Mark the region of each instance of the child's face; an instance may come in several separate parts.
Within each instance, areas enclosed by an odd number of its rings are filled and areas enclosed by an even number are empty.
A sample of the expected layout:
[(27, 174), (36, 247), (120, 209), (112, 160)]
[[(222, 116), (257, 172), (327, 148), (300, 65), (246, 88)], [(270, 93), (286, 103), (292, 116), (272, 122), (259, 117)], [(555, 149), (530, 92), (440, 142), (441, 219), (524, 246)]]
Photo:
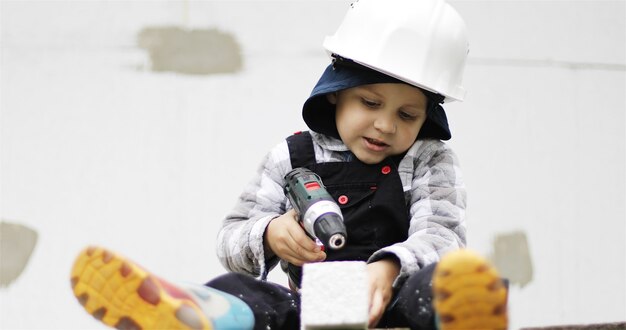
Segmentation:
[(427, 98), (418, 88), (398, 83), (384, 83), (378, 84), (364, 85), (329, 94), (328, 99), (331, 103), (336, 104), (336, 123), (339, 134), (342, 140), (360, 161), (369, 164), (377, 164), (389, 156), (401, 154), (410, 148), (415, 141), (420, 130), (426, 118)]

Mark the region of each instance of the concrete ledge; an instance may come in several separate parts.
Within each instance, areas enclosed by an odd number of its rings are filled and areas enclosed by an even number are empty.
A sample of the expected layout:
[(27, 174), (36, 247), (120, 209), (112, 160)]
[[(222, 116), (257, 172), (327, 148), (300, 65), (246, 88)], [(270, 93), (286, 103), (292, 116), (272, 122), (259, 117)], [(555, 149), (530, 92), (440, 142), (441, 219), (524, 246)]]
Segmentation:
[(519, 330), (626, 330), (626, 322), (618, 322), (614, 323), (591, 324), (583, 325), (562, 325), (558, 326), (536, 327), (523, 328)]

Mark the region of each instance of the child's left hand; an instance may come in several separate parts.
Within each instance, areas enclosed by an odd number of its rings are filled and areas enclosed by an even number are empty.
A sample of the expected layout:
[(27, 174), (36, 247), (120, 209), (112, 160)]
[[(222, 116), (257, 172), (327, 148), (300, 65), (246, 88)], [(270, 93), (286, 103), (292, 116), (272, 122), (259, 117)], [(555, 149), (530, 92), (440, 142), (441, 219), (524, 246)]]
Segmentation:
[(370, 297), (369, 316), (369, 328), (375, 327), (380, 320), (393, 295), (392, 285), (400, 271), (400, 266), (397, 260), (389, 258), (391, 259), (384, 259), (368, 264), (367, 269), (369, 281), (369, 293)]

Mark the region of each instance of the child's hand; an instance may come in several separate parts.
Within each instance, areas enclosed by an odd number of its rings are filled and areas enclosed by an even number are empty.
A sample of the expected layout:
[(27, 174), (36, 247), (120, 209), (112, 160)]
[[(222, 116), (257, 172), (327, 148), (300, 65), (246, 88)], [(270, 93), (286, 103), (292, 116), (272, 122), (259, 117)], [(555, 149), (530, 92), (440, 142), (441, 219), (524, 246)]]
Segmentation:
[(264, 242), (278, 257), (291, 263), (297, 266), (301, 266), (305, 263), (323, 261), (327, 256), (316, 243), (310, 238), (306, 234), (304, 230), (300, 225), (296, 217), (296, 212), (292, 209), (283, 215), (273, 219), (269, 224), (265, 232)]
[(369, 293), (370, 297), (369, 318), (369, 327), (371, 328), (375, 327), (380, 320), (393, 295), (393, 291), (392, 286), (393, 282), (400, 272), (400, 266), (396, 259), (384, 259), (368, 264), (367, 269), (369, 281)]

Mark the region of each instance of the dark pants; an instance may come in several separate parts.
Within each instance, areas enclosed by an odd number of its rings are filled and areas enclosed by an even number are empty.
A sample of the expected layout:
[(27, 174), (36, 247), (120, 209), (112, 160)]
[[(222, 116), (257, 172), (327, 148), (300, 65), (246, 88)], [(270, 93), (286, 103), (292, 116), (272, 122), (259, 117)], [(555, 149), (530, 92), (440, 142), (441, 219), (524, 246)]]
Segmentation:
[[(234, 273), (229, 273), (214, 279), (205, 285), (231, 294), (239, 298), (249, 305), (255, 315), (255, 329), (265, 330), (270, 329), (281, 329), (292, 330), (300, 328), (300, 296), (293, 291), (277, 284), (256, 279), (250, 276)], [(410, 276), (394, 296), (377, 327), (408, 327), (421, 330), (435, 329), (434, 316), (434, 310), (432, 306), (432, 288), (431, 279), (436, 264), (431, 264)]]

